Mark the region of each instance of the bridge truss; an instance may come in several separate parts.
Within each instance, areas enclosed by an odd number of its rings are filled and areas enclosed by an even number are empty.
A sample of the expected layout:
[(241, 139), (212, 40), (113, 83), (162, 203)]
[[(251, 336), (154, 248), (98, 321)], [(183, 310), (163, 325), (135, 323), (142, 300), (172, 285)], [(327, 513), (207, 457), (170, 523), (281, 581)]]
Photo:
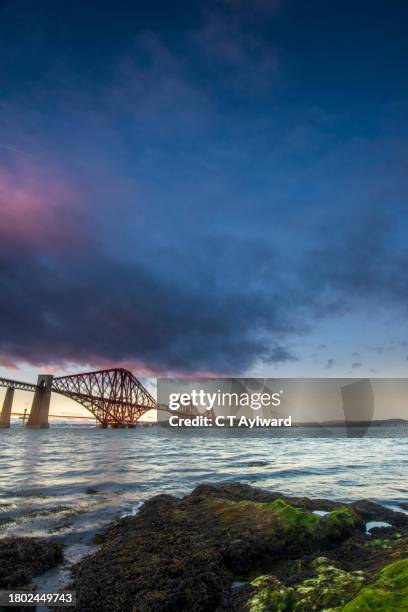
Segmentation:
[(0, 387), (12, 388), (15, 389), (19, 390), (35, 392), (37, 388), (37, 385), (35, 384), (12, 380), (7, 378), (2, 378), (1, 376), (0, 381)]
[[(35, 423), (48, 424), (50, 393), (54, 392), (74, 400), (91, 412), (103, 427), (134, 427), (142, 415), (151, 410), (156, 410), (159, 418), (159, 413), (168, 412), (183, 417), (193, 417), (199, 414), (197, 408), (191, 405), (172, 413), (166, 405), (159, 405), (138, 379), (128, 370), (121, 368), (103, 370), (58, 377), (47, 375), (40, 375), (37, 384), (27, 383), (0, 377), (0, 387), (35, 392), (30, 418)], [(2, 419), (10, 423), (10, 409), (6, 414), (0, 416), (0, 427)]]
[(148, 411), (157, 408), (157, 403), (136, 377), (130, 371), (123, 369), (110, 369), (54, 378), (52, 382), (52, 391), (59, 393), (76, 401), (89, 410), (103, 426), (119, 427), (124, 425), (129, 426), (135, 425), (139, 418)]

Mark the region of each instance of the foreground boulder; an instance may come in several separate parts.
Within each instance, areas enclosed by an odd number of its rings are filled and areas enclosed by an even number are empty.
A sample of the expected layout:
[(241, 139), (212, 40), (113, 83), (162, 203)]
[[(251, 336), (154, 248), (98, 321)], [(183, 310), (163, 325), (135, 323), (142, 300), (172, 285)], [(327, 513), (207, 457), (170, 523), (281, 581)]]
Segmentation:
[(221, 525), (223, 559), (228, 568), (236, 574), (244, 574), (283, 556), (297, 556), (335, 544), (364, 529), (364, 524), (352, 509), (341, 507), (324, 516), (320, 516), (292, 505), (280, 498), (270, 502), (256, 502), (248, 500), (236, 501), (215, 498), (205, 503), (214, 512), (214, 520)]
[(8, 537), (0, 540), (0, 589), (13, 590), (30, 586), (33, 576), (40, 574), (59, 563), (62, 559), (62, 546), (58, 543), (48, 540), (24, 537)]
[[(182, 499), (160, 494), (145, 503), (137, 515), (120, 519), (100, 539), (100, 549), (73, 567), (73, 582), (68, 587), (77, 590), (77, 606), (81, 611), (162, 612), (238, 611), (242, 612), (340, 610), (362, 594), (385, 564), (397, 561), (404, 555), (408, 539), (407, 529), (408, 517), (395, 516), (399, 532), (387, 540), (365, 534), (365, 523), (357, 505), (343, 505), (328, 501), (305, 498), (291, 498), (243, 485), (201, 486)], [(395, 513), (388, 511), (390, 524)], [(368, 513), (365, 505), (361, 512)], [(370, 504), (370, 512), (376, 509)]]
[(74, 583), (69, 587), (77, 591), (77, 607), (82, 611), (125, 611), (136, 610), (140, 612), (155, 610), (179, 611), (184, 610), (215, 610), (225, 591), (229, 589), (230, 575), (222, 560), (222, 553), (212, 533), (211, 524), (212, 517), (207, 515), (207, 509), (200, 507), (189, 511), (185, 504), (170, 496), (160, 495), (147, 502), (136, 516), (122, 519), (108, 531), (98, 552), (79, 563), (74, 569)]

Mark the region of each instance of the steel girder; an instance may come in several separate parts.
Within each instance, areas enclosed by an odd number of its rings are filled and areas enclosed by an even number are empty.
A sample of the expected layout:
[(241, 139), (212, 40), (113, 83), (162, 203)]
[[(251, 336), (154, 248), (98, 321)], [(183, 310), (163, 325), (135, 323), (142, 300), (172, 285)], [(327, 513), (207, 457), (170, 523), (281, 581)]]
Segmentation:
[(157, 403), (140, 382), (130, 371), (121, 368), (104, 370), (54, 378), (52, 384), (52, 391), (56, 392), (77, 401), (93, 414), (100, 423), (104, 425), (119, 426), (134, 425), (143, 414), (152, 409), (157, 409)]

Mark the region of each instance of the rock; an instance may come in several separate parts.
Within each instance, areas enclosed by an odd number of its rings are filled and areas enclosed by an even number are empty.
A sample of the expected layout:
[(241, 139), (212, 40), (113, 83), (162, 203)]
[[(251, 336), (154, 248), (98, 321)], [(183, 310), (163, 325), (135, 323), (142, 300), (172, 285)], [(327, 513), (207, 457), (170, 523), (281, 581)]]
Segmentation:
[(385, 538), (393, 535), (398, 533), (398, 529), (395, 527), (389, 526), (391, 527), (375, 527), (370, 529), (368, 533), (372, 536), (375, 537), (379, 536), (381, 538)]
[[(231, 587), (233, 580), (250, 574), (256, 570), (268, 572), (272, 564), (283, 565), (334, 547), (345, 539), (360, 536), (365, 524), (353, 509), (320, 500), (314, 502), (305, 498), (285, 498), (245, 485), (208, 486), (203, 484), (181, 500), (168, 495), (158, 495), (144, 504), (137, 515), (123, 518), (113, 525), (100, 540), (102, 547), (96, 552), (73, 567), (73, 583), (68, 587), (77, 591), (77, 609), (99, 612), (109, 611), (160, 612), (200, 612), (230, 609), (234, 598)], [(321, 509), (322, 504), (333, 512), (323, 517), (314, 514), (310, 511), (315, 505)], [(238, 590), (237, 600), (245, 596), (246, 588)], [(313, 576), (313, 570), (308, 569), (309, 575)], [(299, 571), (292, 576), (299, 578)]]
[(378, 504), (365, 500), (350, 503), (350, 507), (358, 513), (361, 518), (367, 522), (374, 521), (379, 521), (389, 523), (393, 526), (398, 527), (408, 527), (408, 515), (401, 512), (396, 512)]
[(252, 581), (252, 585), (256, 587), (255, 591), (250, 597), (247, 603), (247, 612), (264, 612), (276, 610), (288, 611), (293, 610), (305, 611), (322, 610), (329, 610), (330, 608), (342, 606), (356, 595), (364, 583), (364, 577), (362, 572), (348, 572), (334, 566), (327, 558), (319, 557), (311, 564), (315, 574), (294, 587), (287, 587), (273, 576), (262, 576)]
[(376, 612), (406, 612), (408, 609), (408, 559), (402, 559), (386, 566), (380, 571), (375, 581), (371, 584), (361, 589), (357, 596), (353, 599), (344, 607), (342, 612), (356, 612), (372, 610)]
[(247, 602), (246, 609), (250, 612), (262, 612), (272, 610), (286, 610), (291, 603), (293, 595), (293, 589), (287, 588), (278, 580), (273, 576), (269, 576), (261, 576), (254, 580), (251, 584), (256, 587), (255, 591), (249, 598)]
[(28, 586), (31, 582), (33, 576), (40, 574), (59, 563), (62, 559), (62, 546), (58, 543), (48, 540), (33, 538), (8, 537), (0, 540), (0, 589), (14, 589)]
[(220, 518), (225, 528), (223, 535), (224, 559), (228, 567), (235, 573), (245, 573), (263, 565), (279, 556), (293, 554), (297, 551), (304, 554), (347, 538), (353, 534), (364, 529), (364, 523), (351, 509), (342, 507), (323, 517), (293, 506), (282, 499), (277, 499), (272, 502), (233, 501), (215, 498), (207, 502)]
[(365, 529), (365, 523), (352, 508), (344, 506), (344, 507), (339, 508), (322, 517), (319, 524), (319, 528), (321, 531), (321, 537), (326, 539), (328, 541), (333, 542), (345, 540), (350, 537), (358, 531), (363, 532)]
[(198, 486), (188, 497), (190, 499), (204, 499), (208, 500), (213, 497), (228, 499), (238, 501), (245, 499), (246, 500), (261, 502), (273, 501), (280, 498), (297, 507), (312, 511), (315, 510), (323, 510), (330, 511), (340, 506), (338, 503), (329, 500), (319, 499), (312, 499), (305, 497), (300, 497), (286, 496), (282, 493), (278, 492), (274, 492), (240, 483), (232, 483), (230, 484), (215, 485), (203, 484)]
[(77, 592), (77, 606), (79, 610), (96, 611), (126, 611), (149, 612), (155, 610), (162, 610), (178, 612), (184, 610), (215, 610), (225, 591), (229, 588), (231, 576), (222, 562), (222, 556), (211, 535), (211, 517), (206, 516), (203, 507), (192, 511), (176, 498), (160, 494), (145, 504), (136, 516), (123, 518), (110, 528), (99, 551), (79, 563), (74, 569), (74, 581), (72, 586)]

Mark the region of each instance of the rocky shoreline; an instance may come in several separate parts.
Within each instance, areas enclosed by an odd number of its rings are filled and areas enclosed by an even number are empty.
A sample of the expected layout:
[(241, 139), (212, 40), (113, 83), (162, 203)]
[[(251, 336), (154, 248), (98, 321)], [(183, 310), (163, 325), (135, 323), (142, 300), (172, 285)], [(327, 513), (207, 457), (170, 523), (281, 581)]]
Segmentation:
[[(291, 497), (241, 484), (201, 485), (183, 499), (167, 495), (156, 495), (143, 505), (137, 515), (122, 518), (97, 537), (98, 550), (72, 567), (72, 582), (66, 587), (77, 591), (77, 610), (84, 612), (198, 612), (335, 611), (337, 612), (408, 610), (408, 515), (390, 510), (368, 501), (340, 504), (329, 500)], [(32, 576), (61, 561), (61, 548), (51, 541), (22, 538), (0, 540), (0, 565), (13, 569), (0, 571), (0, 588), (28, 588)]]

